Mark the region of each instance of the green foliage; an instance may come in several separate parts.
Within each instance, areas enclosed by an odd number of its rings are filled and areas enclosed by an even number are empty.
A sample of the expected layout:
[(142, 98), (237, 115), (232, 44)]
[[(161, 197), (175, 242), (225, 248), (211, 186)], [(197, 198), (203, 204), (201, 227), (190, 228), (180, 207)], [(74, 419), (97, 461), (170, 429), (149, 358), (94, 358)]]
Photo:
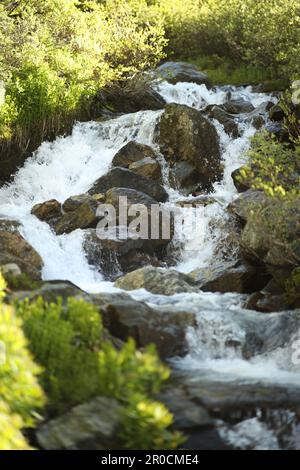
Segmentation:
[(6, 91), (6, 100), (0, 109), (0, 141), (18, 138), (20, 146), (26, 146), (29, 139), (39, 141), (63, 131), (69, 121), (85, 116), (93, 98), (100, 89), (110, 83), (130, 77), (136, 73), (153, 66), (162, 58), (162, 51), (165, 44), (162, 22), (147, 10), (147, 4), (144, 0), (134, 1), (117, 0), (102, 2), (93, 1), (80, 3), (76, 0), (48, 0), (42, 1), (34, 1), (0, 2), (0, 80), (4, 80)]
[(293, 146), (287, 143), (280, 143), (275, 137), (270, 135), (266, 131), (256, 135), (253, 140), (251, 148), (248, 152), (249, 164), (242, 170), (241, 179), (247, 182), (254, 189), (264, 190), (269, 196), (285, 197), (292, 197), (300, 195), (300, 145)]
[(166, 34), (169, 39), (168, 52), (178, 57), (186, 57), (187, 55), (196, 57), (200, 55), (208, 56), (215, 54), (221, 57), (226, 57), (237, 62), (243, 61), (254, 66), (267, 68), (275, 75), (287, 74), (289, 78), (300, 72), (299, 56), (300, 48), (300, 6), (298, 0), (265, 0), (261, 2), (254, 0), (191, 0), (184, 2), (180, 0), (157, 0), (156, 7), (164, 19)]
[(17, 319), (12, 308), (1, 303), (4, 295), (5, 283), (0, 275), (0, 450), (24, 449), (29, 448), (21, 433), (22, 428), (34, 425), (37, 411), (44, 403), (44, 397), (36, 378), (41, 371), (39, 367), (34, 363), (27, 349), (27, 343), (22, 331), (20, 319)]
[(42, 284), (38, 281), (35, 281), (30, 278), (27, 273), (23, 273), (17, 276), (13, 275), (7, 272), (4, 276), (7, 283), (7, 285), (9, 289), (18, 291), (23, 290), (33, 290), (39, 288), (40, 284)]
[(300, 300), (300, 267), (296, 267), (298, 268), (294, 268), (289, 277), (286, 281), (285, 286), (287, 294), (290, 300), (296, 301), (295, 300)]
[[(122, 419), (122, 437), (125, 446), (142, 445), (149, 449), (162, 447), (179, 445), (181, 437), (168, 429), (172, 422), (172, 417), (162, 405), (152, 401), (150, 396), (159, 391), (169, 376), (169, 371), (160, 361), (153, 347), (146, 348), (143, 352), (137, 350), (133, 340), (128, 340), (120, 350), (116, 350), (110, 341), (103, 341), (103, 328), (100, 314), (94, 306), (81, 300), (70, 298), (65, 305), (59, 300), (55, 303), (47, 303), (40, 297), (37, 301), (31, 303), (27, 300), (16, 305), (18, 315), (22, 318), (25, 333), (30, 343), (31, 350), (35, 358), (44, 368), (41, 382), (49, 398), (49, 405), (54, 412), (61, 412), (72, 406), (83, 402), (97, 395), (115, 397), (123, 404)], [(138, 394), (140, 403), (147, 402), (147, 410), (139, 410), (137, 402), (132, 400)], [(132, 433), (133, 428), (142, 432), (134, 439)], [(139, 413), (138, 424), (135, 419), (136, 413)], [(136, 410), (132, 416), (132, 409)]]
[(158, 402), (152, 401), (142, 396), (134, 395), (131, 399), (129, 405), (123, 410), (122, 419), (122, 429), (120, 436), (125, 448), (135, 450), (137, 449), (142, 450), (146, 449), (160, 450), (164, 449), (169, 450), (175, 449), (185, 441), (180, 433), (176, 432), (170, 432), (169, 427), (172, 425), (173, 417), (164, 405)]

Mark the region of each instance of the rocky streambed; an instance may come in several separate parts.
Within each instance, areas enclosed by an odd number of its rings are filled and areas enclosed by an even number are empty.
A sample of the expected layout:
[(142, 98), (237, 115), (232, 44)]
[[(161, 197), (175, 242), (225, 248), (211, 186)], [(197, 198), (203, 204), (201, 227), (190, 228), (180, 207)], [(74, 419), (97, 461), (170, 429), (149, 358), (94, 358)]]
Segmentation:
[[(132, 335), (140, 348), (154, 342), (161, 356), (171, 364), (174, 372), (169, 388), (159, 397), (174, 413), (176, 426), (189, 436), (186, 446), (190, 448), (264, 448), (269, 449), (300, 448), (299, 434), (300, 374), (298, 355), (300, 327), (300, 312), (297, 298), (287, 298), (276, 281), (278, 273), (297, 265), (299, 257), (298, 207), (285, 209), (285, 230), (293, 244), (283, 244), (280, 234), (270, 227), (270, 220), (276, 228), (276, 207), (262, 192), (252, 190), (238, 178), (252, 135), (278, 117), (273, 110), (278, 98), (247, 87), (230, 87), (212, 88), (207, 77), (187, 64), (167, 64), (158, 73), (165, 81), (154, 81), (152, 89), (129, 104), (119, 97), (122, 111), (138, 111), (102, 121), (76, 124), (71, 136), (58, 138), (54, 143), (45, 142), (17, 173), (13, 182), (0, 190), (0, 263), (4, 271), (15, 277), (25, 273), (38, 283), (33, 289), (12, 293), (13, 297), (42, 297), (51, 300), (57, 297), (80, 296), (100, 307), (108, 333), (119, 342)], [(112, 417), (117, 404), (96, 399), (43, 426), (36, 435), (43, 448), (99, 448), (112, 445), (117, 424)], [(126, 229), (120, 221), (119, 196), (126, 196), (129, 205), (142, 204), (150, 214), (151, 205), (158, 205), (161, 211), (176, 211), (184, 219), (179, 238), (173, 228), (169, 237), (143, 240), (134, 238), (99, 240), (96, 228), (101, 218), (97, 210), (100, 203), (111, 204), (116, 210), (118, 231)], [(257, 207), (261, 208), (255, 225), (248, 215)], [(91, 418), (97, 414), (98, 423)]]

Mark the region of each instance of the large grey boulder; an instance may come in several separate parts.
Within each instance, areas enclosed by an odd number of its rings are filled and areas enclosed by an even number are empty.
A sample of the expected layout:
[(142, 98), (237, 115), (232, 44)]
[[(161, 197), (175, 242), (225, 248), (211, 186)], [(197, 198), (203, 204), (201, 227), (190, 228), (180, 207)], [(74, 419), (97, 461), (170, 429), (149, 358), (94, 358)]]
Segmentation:
[(168, 104), (162, 117), (158, 129), (158, 141), (161, 151), (172, 168), (177, 162), (187, 162), (194, 168), (197, 174), (199, 186), (207, 189), (216, 181), (221, 179), (223, 171), (221, 163), (221, 158), (219, 140), (216, 129), (211, 122), (202, 115), (199, 111), (184, 105), (172, 104)]
[(170, 61), (163, 64), (157, 68), (155, 73), (157, 77), (165, 80), (172, 84), (175, 84), (179, 82), (191, 82), (200, 85), (204, 84), (208, 88), (212, 88), (211, 82), (206, 74), (202, 72), (194, 65), (189, 63), (183, 62), (172, 62)]

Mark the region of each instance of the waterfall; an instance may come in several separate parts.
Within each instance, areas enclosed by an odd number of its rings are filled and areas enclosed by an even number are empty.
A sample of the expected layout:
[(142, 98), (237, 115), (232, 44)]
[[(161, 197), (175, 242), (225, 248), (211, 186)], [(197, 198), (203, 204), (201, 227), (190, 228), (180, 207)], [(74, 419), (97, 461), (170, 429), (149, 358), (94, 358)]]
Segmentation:
[[(56, 236), (47, 223), (42, 222), (30, 213), (33, 205), (53, 198), (63, 203), (68, 197), (86, 192), (95, 180), (106, 173), (116, 152), (131, 140), (153, 146), (155, 129), (163, 111), (143, 111), (103, 122), (76, 123), (71, 136), (57, 138), (54, 142), (44, 142), (18, 172), (13, 182), (0, 190), (0, 217), (13, 219), (21, 222), (21, 233), (42, 257), (44, 264), (42, 275), (44, 280), (69, 280), (90, 293), (116, 290), (111, 282), (105, 281), (102, 275), (89, 265), (83, 249), (83, 232), (79, 229), (70, 234)], [(188, 329), (187, 336), (190, 348), (187, 357), (173, 360), (173, 365), (180, 370), (189, 370), (208, 380), (233, 380), (262, 381), (266, 384), (287, 384), (294, 386), (300, 383), (300, 366), (291, 364), (290, 360), (294, 337), (282, 347), (268, 351), (264, 351), (245, 359), (243, 352), (249, 332), (252, 333), (254, 320), (263, 330), (267, 328), (264, 315), (243, 310), (240, 304), (244, 296), (229, 293), (225, 294), (212, 293), (178, 294), (171, 297), (156, 296), (142, 290), (131, 293), (135, 299), (144, 301), (156, 308), (167, 307), (195, 312), (198, 320), (198, 328)], [(256, 131), (244, 116), (239, 115), (236, 119), (240, 130), (240, 137), (236, 139), (228, 136), (220, 123), (213, 121), (220, 139), (224, 169), (224, 176), (221, 182), (215, 183), (213, 196), (217, 202), (197, 209), (200, 222), (196, 232), (192, 230), (192, 221), (187, 220), (181, 250), (181, 258), (177, 266), (178, 271), (189, 272), (196, 268), (209, 266), (218, 259), (216, 248), (224, 227), (221, 222), (227, 220), (226, 206), (238, 196), (231, 177), (231, 172), (243, 164), (245, 150), (249, 147), (250, 139)], [(220, 87), (209, 91), (204, 85), (189, 83), (170, 84), (163, 82), (155, 87), (168, 103), (174, 102), (187, 105), (202, 111), (209, 104), (221, 105), (229, 98), (245, 98), (256, 107), (267, 101), (277, 102), (268, 95), (252, 92), (251, 88)], [(277, 437), (260, 420), (259, 414), (230, 429), (221, 423), (220, 432), (230, 442), (235, 442), (237, 447), (278, 448)], [(182, 196), (168, 185), (168, 169), (162, 157), (165, 185), (170, 197), (170, 205), (175, 204)]]

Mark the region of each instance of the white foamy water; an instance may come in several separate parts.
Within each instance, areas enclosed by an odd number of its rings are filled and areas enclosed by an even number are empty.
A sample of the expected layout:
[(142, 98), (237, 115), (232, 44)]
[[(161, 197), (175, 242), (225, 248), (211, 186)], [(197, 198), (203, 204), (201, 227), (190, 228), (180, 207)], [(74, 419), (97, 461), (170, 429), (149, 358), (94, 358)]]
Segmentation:
[[(12, 184), (0, 190), (0, 217), (18, 220), (22, 225), (22, 234), (41, 256), (44, 262), (43, 279), (48, 280), (58, 279), (71, 281), (89, 292), (114, 291), (113, 284), (104, 280), (103, 276), (88, 263), (82, 246), (83, 232), (79, 230), (67, 235), (56, 236), (49, 226), (30, 214), (33, 205), (54, 198), (63, 203), (68, 197), (86, 192), (95, 180), (106, 173), (116, 152), (131, 139), (153, 146), (155, 128), (163, 111), (144, 111), (101, 123), (79, 123), (75, 125), (71, 136), (58, 138), (54, 143), (45, 142), (18, 172)], [(179, 294), (172, 297), (154, 296), (143, 290), (131, 293), (136, 299), (145, 301), (156, 308), (168, 308), (196, 312), (199, 328), (187, 330), (190, 353), (175, 363), (178, 368), (194, 370), (198, 374), (210, 372), (212, 379), (232, 380), (236, 378), (294, 385), (300, 384), (300, 366), (291, 364), (292, 340), (280, 348), (253, 356), (247, 361), (243, 356), (243, 348), (247, 340), (247, 328), (251, 328), (251, 314), (258, 321), (258, 314), (242, 310), (239, 306), (242, 298), (236, 294), (201, 293), (197, 294)], [(219, 259), (216, 248), (227, 221), (226, 205), (238, 196), (231, 177), (231, 172), (243, 164), (245, 151), (255, 130), (247, 121), (247, 115), (237, 118), (241, 136), (236, 139), (229, 137), (219, 123), (214, 122), (220, 139), (224, 169), (224, 178), (213, 186), (216, 203), (196, 209), (198, 224), (195, 230), (193, 223), (193, 211), (187, 212), (181, 256), (177, 269), (185, 273), (200, 267), (209, 266)], [(158, 90), (168, 103), (173, 102), (188, 105), (200, 110), (211, 104), (222, 104), (227, 100), (229, 90), (232, 98), (245, 98), (256, 107), (271, 99), (267, 95), (253, 93), (250, 88), (220, 88), (208, 91), (205, 86), (188, 83), (173, 85), (163, 83), (158, 86)], [(266, 448), (278, 448), (277, 437), (256, 418), (255, 418), (230, 429), (225, 427), (222, 431), (228, 441), (237, 442), (237, 447)], [(170, 203), (174, 204), (182, 195), (168, 186), (168, 169), (162, 158), (166, 188), (170, 196)], [(264, 441), (256, 440), (256, 435), (264, 435)], [(246, 324), (240, 319), (248, 318)]]

